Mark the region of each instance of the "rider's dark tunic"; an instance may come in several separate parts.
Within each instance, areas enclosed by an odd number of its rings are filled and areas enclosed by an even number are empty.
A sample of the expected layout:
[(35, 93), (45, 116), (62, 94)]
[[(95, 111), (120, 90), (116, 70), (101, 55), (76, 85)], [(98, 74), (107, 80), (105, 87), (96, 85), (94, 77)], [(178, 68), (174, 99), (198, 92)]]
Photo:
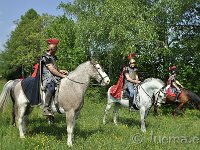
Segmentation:
[(53, 56), (46, 54), (42, 56), (42, 65), (43, 63), (42, 68), (42, 86), (44, 91), (48, 89), (53, 95), (55, 92), (55, 88), (60, 80), (61, 78), (52, 74), (48, 69), (46, 66), (46, 65), (51, 64), (53, 64), (56, 69), (59, 69), (56, 67), (56, 63), (57, 57), (55, 56)]

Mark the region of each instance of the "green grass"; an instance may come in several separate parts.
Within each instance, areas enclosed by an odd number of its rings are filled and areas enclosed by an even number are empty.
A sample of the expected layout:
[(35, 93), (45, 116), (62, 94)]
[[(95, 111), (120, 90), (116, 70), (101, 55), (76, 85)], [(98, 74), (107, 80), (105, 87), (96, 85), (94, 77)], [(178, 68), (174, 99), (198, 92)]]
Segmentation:
[[(129, 113), (127, 109), (122, 108), (119, 113), (118, 126), (114, 125), (112, 121), (112, 113), (113, 109), (110, 111), (108, 123), (104, 126), (102, 123), (103, 114), (106, 103), (106, 98), (105, 93), (98, 92), (98, 88), (91, 88), (95, 91), (95, 95), (90, 88), (87, 92), (85, 99), (85, 103), (80, 115), (76, 123), (74, 134), (73, 147), (69, 148), (67, 145), (66, 123), (64, 115), (56, 115), (56, 122), (53, 126), (48, 125), (46, 120), (39, 108), (34, 109), (29, 118), (27, 129), (28, 130), (26, 139), (20, 139), (18, 130), (16, 127), (12, 127), (11, 122), (11, 101), (9, 104), (6, 111), (2, 114), (0, 114), (0, 150), (40, 150), (77, 149), (89, 149), (96, 150), (98, 149), (107, 150), (136, 149), (150, 149), (155, 150), (178, 149), (182, 150), (187, 149), (199, 149), (200, 143), (200, 131), (199, 127), (200, 123), (199, 116), (200, 118), (199, 111), (192, 109), (187, 109), (185, 115), (178, 115), (176, 119), (173, 118), (171, 114), (174, 106), (164, 107), (159, 111), (160, 115), (156, 117), (153, 114), (152, 109), (147, 118), (147, 133), (143, 134), (140, 130), (140, 119), (139, 112)], [(1, 90), (5, 81), (0, 81)]]

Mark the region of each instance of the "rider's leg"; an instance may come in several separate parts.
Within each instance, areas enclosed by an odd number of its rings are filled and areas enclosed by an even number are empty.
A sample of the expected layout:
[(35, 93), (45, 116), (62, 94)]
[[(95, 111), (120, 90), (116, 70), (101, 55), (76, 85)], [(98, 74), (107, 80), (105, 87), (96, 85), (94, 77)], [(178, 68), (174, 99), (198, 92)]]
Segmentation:
[(129, 106), (129, 110), (134, 109), (133, 104), (134, 97), (135, 91), (134, 86), (128, 86), (128, 89), (130, 93)]
[(176, 95), (175, 102), (179, 102), (178, 97), (180, 96), (181, 92), (182, 91), (176, 91)]
[(45, 98), (45, 104), (43, 110), (43, 115), (49, 116), (47, 115), (53, 115), (51, 111), (51, 101), (53, 96), (55, 92), (55, 86), (53, 82), (49, 84), (48, 84), (46, 93)]

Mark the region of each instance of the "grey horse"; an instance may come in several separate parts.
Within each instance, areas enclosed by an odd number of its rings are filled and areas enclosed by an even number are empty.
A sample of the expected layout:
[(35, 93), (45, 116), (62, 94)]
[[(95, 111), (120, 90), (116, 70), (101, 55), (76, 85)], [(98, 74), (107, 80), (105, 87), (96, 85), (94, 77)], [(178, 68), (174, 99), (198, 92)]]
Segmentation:
[[(73, 128), (74, 130), (75, 123), (75, 119), (78, 116), (81, 109), (83, 105), (84, 100), (84, 96), (89, 85), (90, 79), (90, 78), (94, 78), (95, 79), (103, 86), (105, 86), (109, 84), (110, 80), (106, 73), (104, 72), (102, 68), (96, 61), (92, 60), (93, 61), (88, 61), (79, 65), (74, 71), (70, 72), (68, 76), (65, 78), (61, 79), (60, 87), (57, 100), (59, 105), (59, 108), (61, 112), (66, 114), (67, 129), (68, 139), (67, 137), (67, 142), (68, 146), (72, 146)], [(3, 109), (6, 104), (7, 104), (9, 97), (10, 93), (14, 103), (14, 107), (15, 121), (19, 129), (20, 138), (25, 138), (26, 126), (26, 119), (32, 110), (32, 107), (30, 107), (30, 103), (24, 94), (21, 86), (21, 82), (18, 82), (14, 88), (13, 90), (12, 87), (14, 83), (14, 80), (10, 80), (5, 84), (2, 92), (0, 98), (0, 109)], [(52, 108), (56, 113), (56, 110), (54, 104), (52, 104)], [(14, 94), (11, 94), (12, 90)]]
[[(149, 110), (155, 101), (155, 104), (156, 102), (158, 106), (164, 98), (165, 100), (165, 91), (166, 91), (164, 82), (159, 79), (153, 78), (149, 78), (145, 80), (144, 81), (142, 84), (138, 85), (138, 93), (135, 100), (136, 105), (140, 112), (141, 124), (141, 130), (142, 132), (146, 132), (145, 121), (146, 118)], [(117, 99), (113, 97), (110, 93), (110, 91), (111, 87), (110, 87), (107, 92), (108, 100), (104, 114), (103, 120), (103, 124), (106, 124), (108, 112), (112, 106), (113, 104), (114, 106), (114, 115), (113, 120), (116, 125), (117, 123), (117, 119), (119, 107), (119, 104), (125, 107), (129, 107), (129, 100), (127, 99)], [(153, 96), (155, 96), (154, 98), (153, 100)]]

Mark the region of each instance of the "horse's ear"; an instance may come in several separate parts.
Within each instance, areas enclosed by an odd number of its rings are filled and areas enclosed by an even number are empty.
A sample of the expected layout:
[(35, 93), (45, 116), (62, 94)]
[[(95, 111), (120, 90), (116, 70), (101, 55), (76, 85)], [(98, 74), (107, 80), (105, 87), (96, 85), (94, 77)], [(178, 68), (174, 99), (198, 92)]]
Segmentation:
[(90, 57), (90, 61), (92, 64), (96, 64), (97, 62), (94, 58)]

